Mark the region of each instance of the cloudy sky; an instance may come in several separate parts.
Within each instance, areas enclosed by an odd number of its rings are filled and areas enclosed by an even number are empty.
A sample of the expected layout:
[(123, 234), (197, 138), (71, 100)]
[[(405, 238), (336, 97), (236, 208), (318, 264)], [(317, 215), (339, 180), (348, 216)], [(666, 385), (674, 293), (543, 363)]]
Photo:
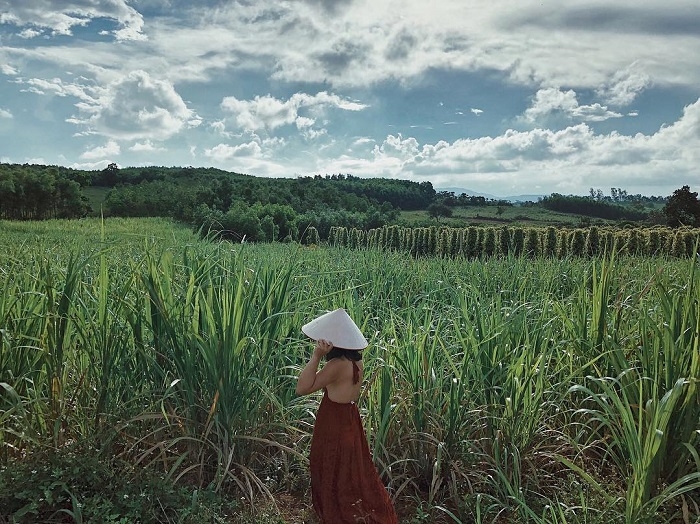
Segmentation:
[(697, 0), (511, 0), (238, 0), (0, 0), (0, 162), (62, 165), (97, 170), (114, 161), (120, 166), (209, 166), (257, 176), (276, 177), (338, 173), (431, 182), (437, 188), (463, 188), (498, 196), (525, 194), (587, 194), (590, 189), (622, 188), (633, 194), (668, 196), (681, 185), (700, 186), (700, 5)]

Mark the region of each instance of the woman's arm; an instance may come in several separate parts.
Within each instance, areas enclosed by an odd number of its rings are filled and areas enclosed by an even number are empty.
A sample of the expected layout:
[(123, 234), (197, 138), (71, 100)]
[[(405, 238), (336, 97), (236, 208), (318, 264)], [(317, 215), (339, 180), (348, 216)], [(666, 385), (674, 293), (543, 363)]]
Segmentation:
[(321, 370), (317, 372), (318, 366), (322, 357), (328, 353), (333, 347), (332, 343), (324, 340), (319, 340), (316, 344), (312, 356), (300, 374), (297, 381), (296, 392), (297, 395), (304, 395), (312, 393), (325, 387), (337, 378), (339, 369), (332, 360), (325, 365)]

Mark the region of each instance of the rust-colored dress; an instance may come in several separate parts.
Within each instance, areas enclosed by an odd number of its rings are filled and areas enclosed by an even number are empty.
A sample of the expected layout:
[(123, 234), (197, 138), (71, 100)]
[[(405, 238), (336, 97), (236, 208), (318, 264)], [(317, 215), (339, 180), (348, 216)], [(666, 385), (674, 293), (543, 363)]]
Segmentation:
[[(323, 524), (398, 524), (398, 520), (387, 491), (383, 484), (373, 463), (357, 405), (353, 402), (349, 403), (339, 403), (332, 401), (325, 390), (317, 413), (310, 450), (310, 469), (313, 507)], [(353, 360), (355, 383), (360, 370)]]

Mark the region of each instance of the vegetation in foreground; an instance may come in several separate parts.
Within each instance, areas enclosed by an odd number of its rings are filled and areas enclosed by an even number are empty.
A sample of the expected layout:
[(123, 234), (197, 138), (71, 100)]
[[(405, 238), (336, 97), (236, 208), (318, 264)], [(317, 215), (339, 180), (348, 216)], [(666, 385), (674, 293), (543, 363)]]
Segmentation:
[[(293, 381), (309, 350), (298, 326), (323, 310), (345, 306), (370, 338), (372, 348), (366, 353), (367, 387), (360, 403), (377, 466), (404, 515), (402, 522), (492, 522), (579, 523), (696, 522), (700, 516), (700, 392), (700, 293), (697, 260), (660, 257), (533, 259), (513, 257), (472, 260), (415, 259), (398, 253), (278, 244), (252, 245), (206, 243), (166, 220), (109, 220), (102, 226), (96, 221), (0, 224), (0, 409), (0, 507), (7, 522), (86, 521), (103, 509), (111, 521), (192, 522), (196, 520), (283, 523), (285, 517), (261, 502), (289, 493), (303, 501), (308, 485), (305, 461), (317, 398), (295, 398)], [(144, 497), (143, 515), (130, 501)]]

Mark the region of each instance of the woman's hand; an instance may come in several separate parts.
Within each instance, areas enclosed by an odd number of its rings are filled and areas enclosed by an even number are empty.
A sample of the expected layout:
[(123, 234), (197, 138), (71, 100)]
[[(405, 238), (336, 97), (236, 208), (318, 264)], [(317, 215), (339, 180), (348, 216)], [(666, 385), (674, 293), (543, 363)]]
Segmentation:
[(314, 352), (319, 358), (324, 356), (328, 354), (333, 348), (332, 342), (323, 339), (319, 339), (316, 343), (314, 348)]

